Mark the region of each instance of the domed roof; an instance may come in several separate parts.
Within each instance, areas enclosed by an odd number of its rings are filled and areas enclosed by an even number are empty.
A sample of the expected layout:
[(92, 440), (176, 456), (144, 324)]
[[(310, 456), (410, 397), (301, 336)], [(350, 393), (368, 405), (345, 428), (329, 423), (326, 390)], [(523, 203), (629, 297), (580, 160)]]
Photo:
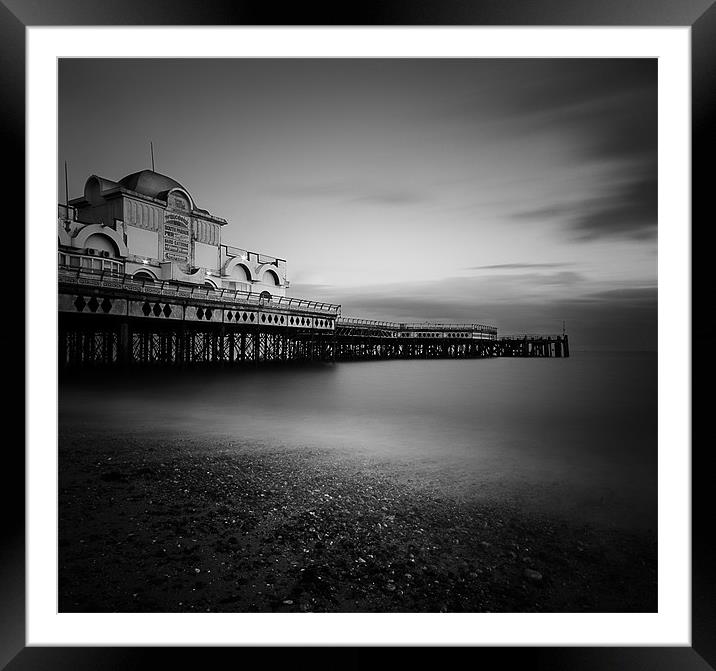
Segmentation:
[(162, 174), (146, 169), (126, 176), (119, 181), (120, 185), (128, 189), (153, 198), (157, 198), (171, 189), (176, 188), (180, 188), (185, 191), (187, 191), (182, 185), (172, 178)]

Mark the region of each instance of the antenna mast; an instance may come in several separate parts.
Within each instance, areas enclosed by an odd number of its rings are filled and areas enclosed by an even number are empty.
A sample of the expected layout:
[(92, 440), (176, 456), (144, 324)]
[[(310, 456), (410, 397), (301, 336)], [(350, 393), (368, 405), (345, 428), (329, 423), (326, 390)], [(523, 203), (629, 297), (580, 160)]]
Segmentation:
[(153, 151), (153, 142), (150, 141), (151, 160), (152, 166), (152, 171), (155, 172), (154, 149)]
[(69, 202), (68, 193), (68, 178), (67, 161), (64, 161), (64, 165), (65, 187), (65, 203), (67, 209), (68, 207), (68, 200)]
[(69, 231), (70, 225), (69, 201), (68, 192), (68, 178), (67, 161), (64, 161), (65, 190), (65, 215), (64, 224), (65, 230)]

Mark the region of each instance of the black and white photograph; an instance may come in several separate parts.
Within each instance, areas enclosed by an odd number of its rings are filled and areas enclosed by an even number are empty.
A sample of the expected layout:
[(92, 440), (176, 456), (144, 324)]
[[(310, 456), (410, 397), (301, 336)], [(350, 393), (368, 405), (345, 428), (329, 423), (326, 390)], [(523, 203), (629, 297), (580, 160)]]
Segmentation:
[(286, 612), (381, 613), (653, 613), (657, 611), (657, 58), (428, 59), (62, 59), (58, 60), (58, 609), (60, 613)]

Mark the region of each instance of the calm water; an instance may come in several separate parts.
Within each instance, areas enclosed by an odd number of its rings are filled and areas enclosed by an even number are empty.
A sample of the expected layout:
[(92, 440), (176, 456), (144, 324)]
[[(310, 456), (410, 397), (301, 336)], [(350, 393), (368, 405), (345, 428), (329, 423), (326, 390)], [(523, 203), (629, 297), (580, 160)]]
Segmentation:
[(426, 478), (460, 496), (500, 498), (514, 505), (554, 513), (591, 523), (644, 528), (656, 526), (657, 414), (657, 360), (655, 354), (612, 353), (576, 353), (569, 359), (522, 359), (359, 362), (296, 368), (188, 373), (167, 378), (161, 372), (127, 383), (63, 383), (60, 388), (60, 428), (64, 431), (91, 429), (136, 436), (183, 436), (207, 439), (230, 437), (238, 442), (255, 442), (269, 447), (320, 448), (336, 451), (339, 458), (387, 458), (413, 478)]

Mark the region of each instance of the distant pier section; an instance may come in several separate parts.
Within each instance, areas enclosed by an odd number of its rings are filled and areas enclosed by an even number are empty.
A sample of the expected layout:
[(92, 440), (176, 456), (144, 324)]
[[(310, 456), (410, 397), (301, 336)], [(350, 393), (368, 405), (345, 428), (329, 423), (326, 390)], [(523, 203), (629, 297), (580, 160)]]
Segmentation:
[(340, 305), (287, 296), (286, 260), (221, 243), (221, 229), (228, 222), (197, 207), (188, 191), (173, 179), (146, 169), (115, 182), (94, 175), (87, 180), (83, 196), (58, 207), (58, 355), (60, 368), (143, 365), (232, 365), (295, 361), (338, 361), (384, 359), (522, 357), (569, 357), (568, 335), (499, 335), (496, 327), (482, 324), (408, 323), (355, 319), (342, 316)]

